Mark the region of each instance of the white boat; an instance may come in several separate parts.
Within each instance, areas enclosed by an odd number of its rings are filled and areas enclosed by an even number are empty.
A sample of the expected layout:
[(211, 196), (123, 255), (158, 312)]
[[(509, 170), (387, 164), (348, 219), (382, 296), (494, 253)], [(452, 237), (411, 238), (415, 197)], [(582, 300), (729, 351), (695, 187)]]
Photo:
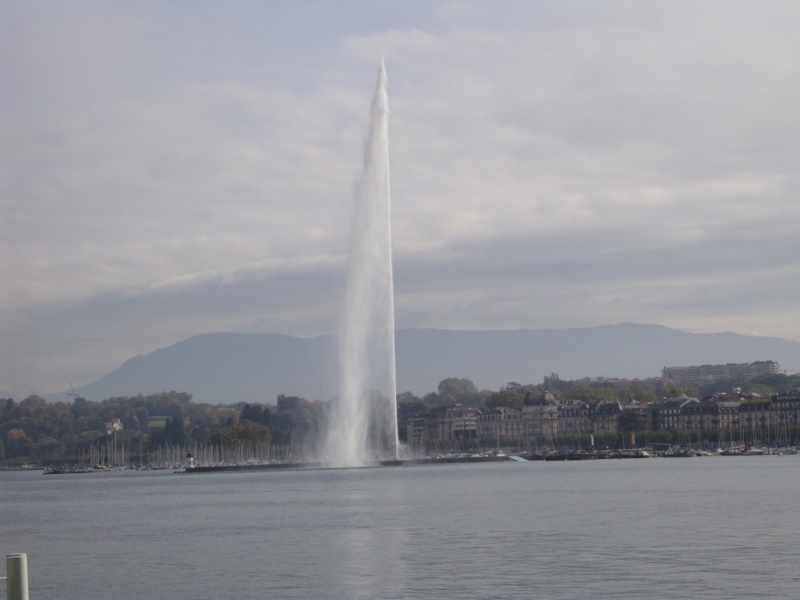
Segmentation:
[(758, 455), (763, 455), (767, 454), (766, 450), (762, 448), (753, 447), (746, 450), (741, 454), (747, 456)]

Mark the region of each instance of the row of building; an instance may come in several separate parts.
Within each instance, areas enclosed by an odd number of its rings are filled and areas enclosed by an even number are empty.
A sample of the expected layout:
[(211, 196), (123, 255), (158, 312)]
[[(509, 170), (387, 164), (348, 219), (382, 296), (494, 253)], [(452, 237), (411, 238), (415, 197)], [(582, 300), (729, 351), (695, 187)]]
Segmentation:
[(582, 401), (570, 400), (558, 401), (549, 391), (536, 398), (526, 397), (521, 410), (502, 407), (486, 410), (456, 404), (437, 408), (408, 420), (408, 442), (414, 448), (425, 450), (435, 447), (455, 446), (460, 440), (477, 439), (489, 444), (496, 440), (511, 438), (549, 440), (563, 434), (617, 433), (622, 430), (712, 430), (721, 434), (735, 431), (740, 435), (745, 431), (774, 440), (797, 430), (800, 420), (800, 390), (771, 396), (762, 396), (737, 392), (716, 394), (699, 399), (684, 395), (649, 404), (610, 402), (602, 402), (592, 406)]
[(662, 380), (671, 382), (681, 386), (698, 386), (726, 379), (750, 379), (757, 376), (781, 373), (779, 363), (771, 360), (765, 360), (748, 363), (732, 363), (712, 365), (711, 364), (683, 367), (663, 367), (662, 372)]

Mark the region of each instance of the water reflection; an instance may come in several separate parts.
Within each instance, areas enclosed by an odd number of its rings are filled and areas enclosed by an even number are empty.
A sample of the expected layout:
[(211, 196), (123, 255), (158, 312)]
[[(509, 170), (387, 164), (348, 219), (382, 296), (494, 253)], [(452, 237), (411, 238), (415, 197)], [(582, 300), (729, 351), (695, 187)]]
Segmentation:
[(332, 556), (335, 572), (330, 574), (333, 580), (341, 581), (343, 598), (384, 598), (401, 591), (406, 575), (406, 556), (410, 551), (403, 513), (409, 491), (407, 482), (376, 469), (348, 470), (347, 484), (341, 489), (341, 521), (335, 531)]

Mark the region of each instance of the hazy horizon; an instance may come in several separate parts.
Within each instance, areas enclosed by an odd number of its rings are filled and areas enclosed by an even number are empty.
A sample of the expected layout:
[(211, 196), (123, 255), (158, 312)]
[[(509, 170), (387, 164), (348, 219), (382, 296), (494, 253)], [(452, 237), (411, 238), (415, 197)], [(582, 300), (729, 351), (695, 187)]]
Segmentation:
[[(453, 377), (471, 379), (480, 389), (499, 390), (510, 381), (535, 384), (556, 372), (564, 380), (591, 379), (646, 379), (660, 376), (662, 368), (710, 364), (747, 363), (763, 360), (775, 360), (786, 374), (800, 373), (800, 343), (728, 333), (714, 334), (692, 334), (658, 325), (625, 323), (585, 328), (465, 331), (438, 329), (397, 329), (397, 390), (422, 396), (435, 390), (442, 380)], [(331, 400), (338, 388), (338, 341), (334, 335), (304, 338), (275, 334), (230, 333), (218, 332), (197, 335), (143, 355), (133, 356), (97, 380), (74, 389), (77, 394), (96, 401), (111, 397), (145, 395), (172, 390), (188, 392), (199, 402), (226, 403), (261, 401), (274, 402), (280, 394), (315, 400)], [(44, 395), (52, 401), (69, 401), (70, 389)]]

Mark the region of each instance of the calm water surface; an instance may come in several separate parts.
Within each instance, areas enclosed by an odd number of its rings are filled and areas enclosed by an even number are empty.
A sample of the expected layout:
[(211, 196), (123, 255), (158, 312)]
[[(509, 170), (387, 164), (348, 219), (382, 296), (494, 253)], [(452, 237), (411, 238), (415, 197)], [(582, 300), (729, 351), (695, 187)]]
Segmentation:
[(37, 472), (0, 473), (0, 554), (27, 552), (31, 600), (67, 599), (356, 598), (786, 598), (800, 598), (799, 502), (800, 494), (800, 455), (541, 463), (510, 463), (279, 472), (178, 475), (160, 472), (44, 476)]

